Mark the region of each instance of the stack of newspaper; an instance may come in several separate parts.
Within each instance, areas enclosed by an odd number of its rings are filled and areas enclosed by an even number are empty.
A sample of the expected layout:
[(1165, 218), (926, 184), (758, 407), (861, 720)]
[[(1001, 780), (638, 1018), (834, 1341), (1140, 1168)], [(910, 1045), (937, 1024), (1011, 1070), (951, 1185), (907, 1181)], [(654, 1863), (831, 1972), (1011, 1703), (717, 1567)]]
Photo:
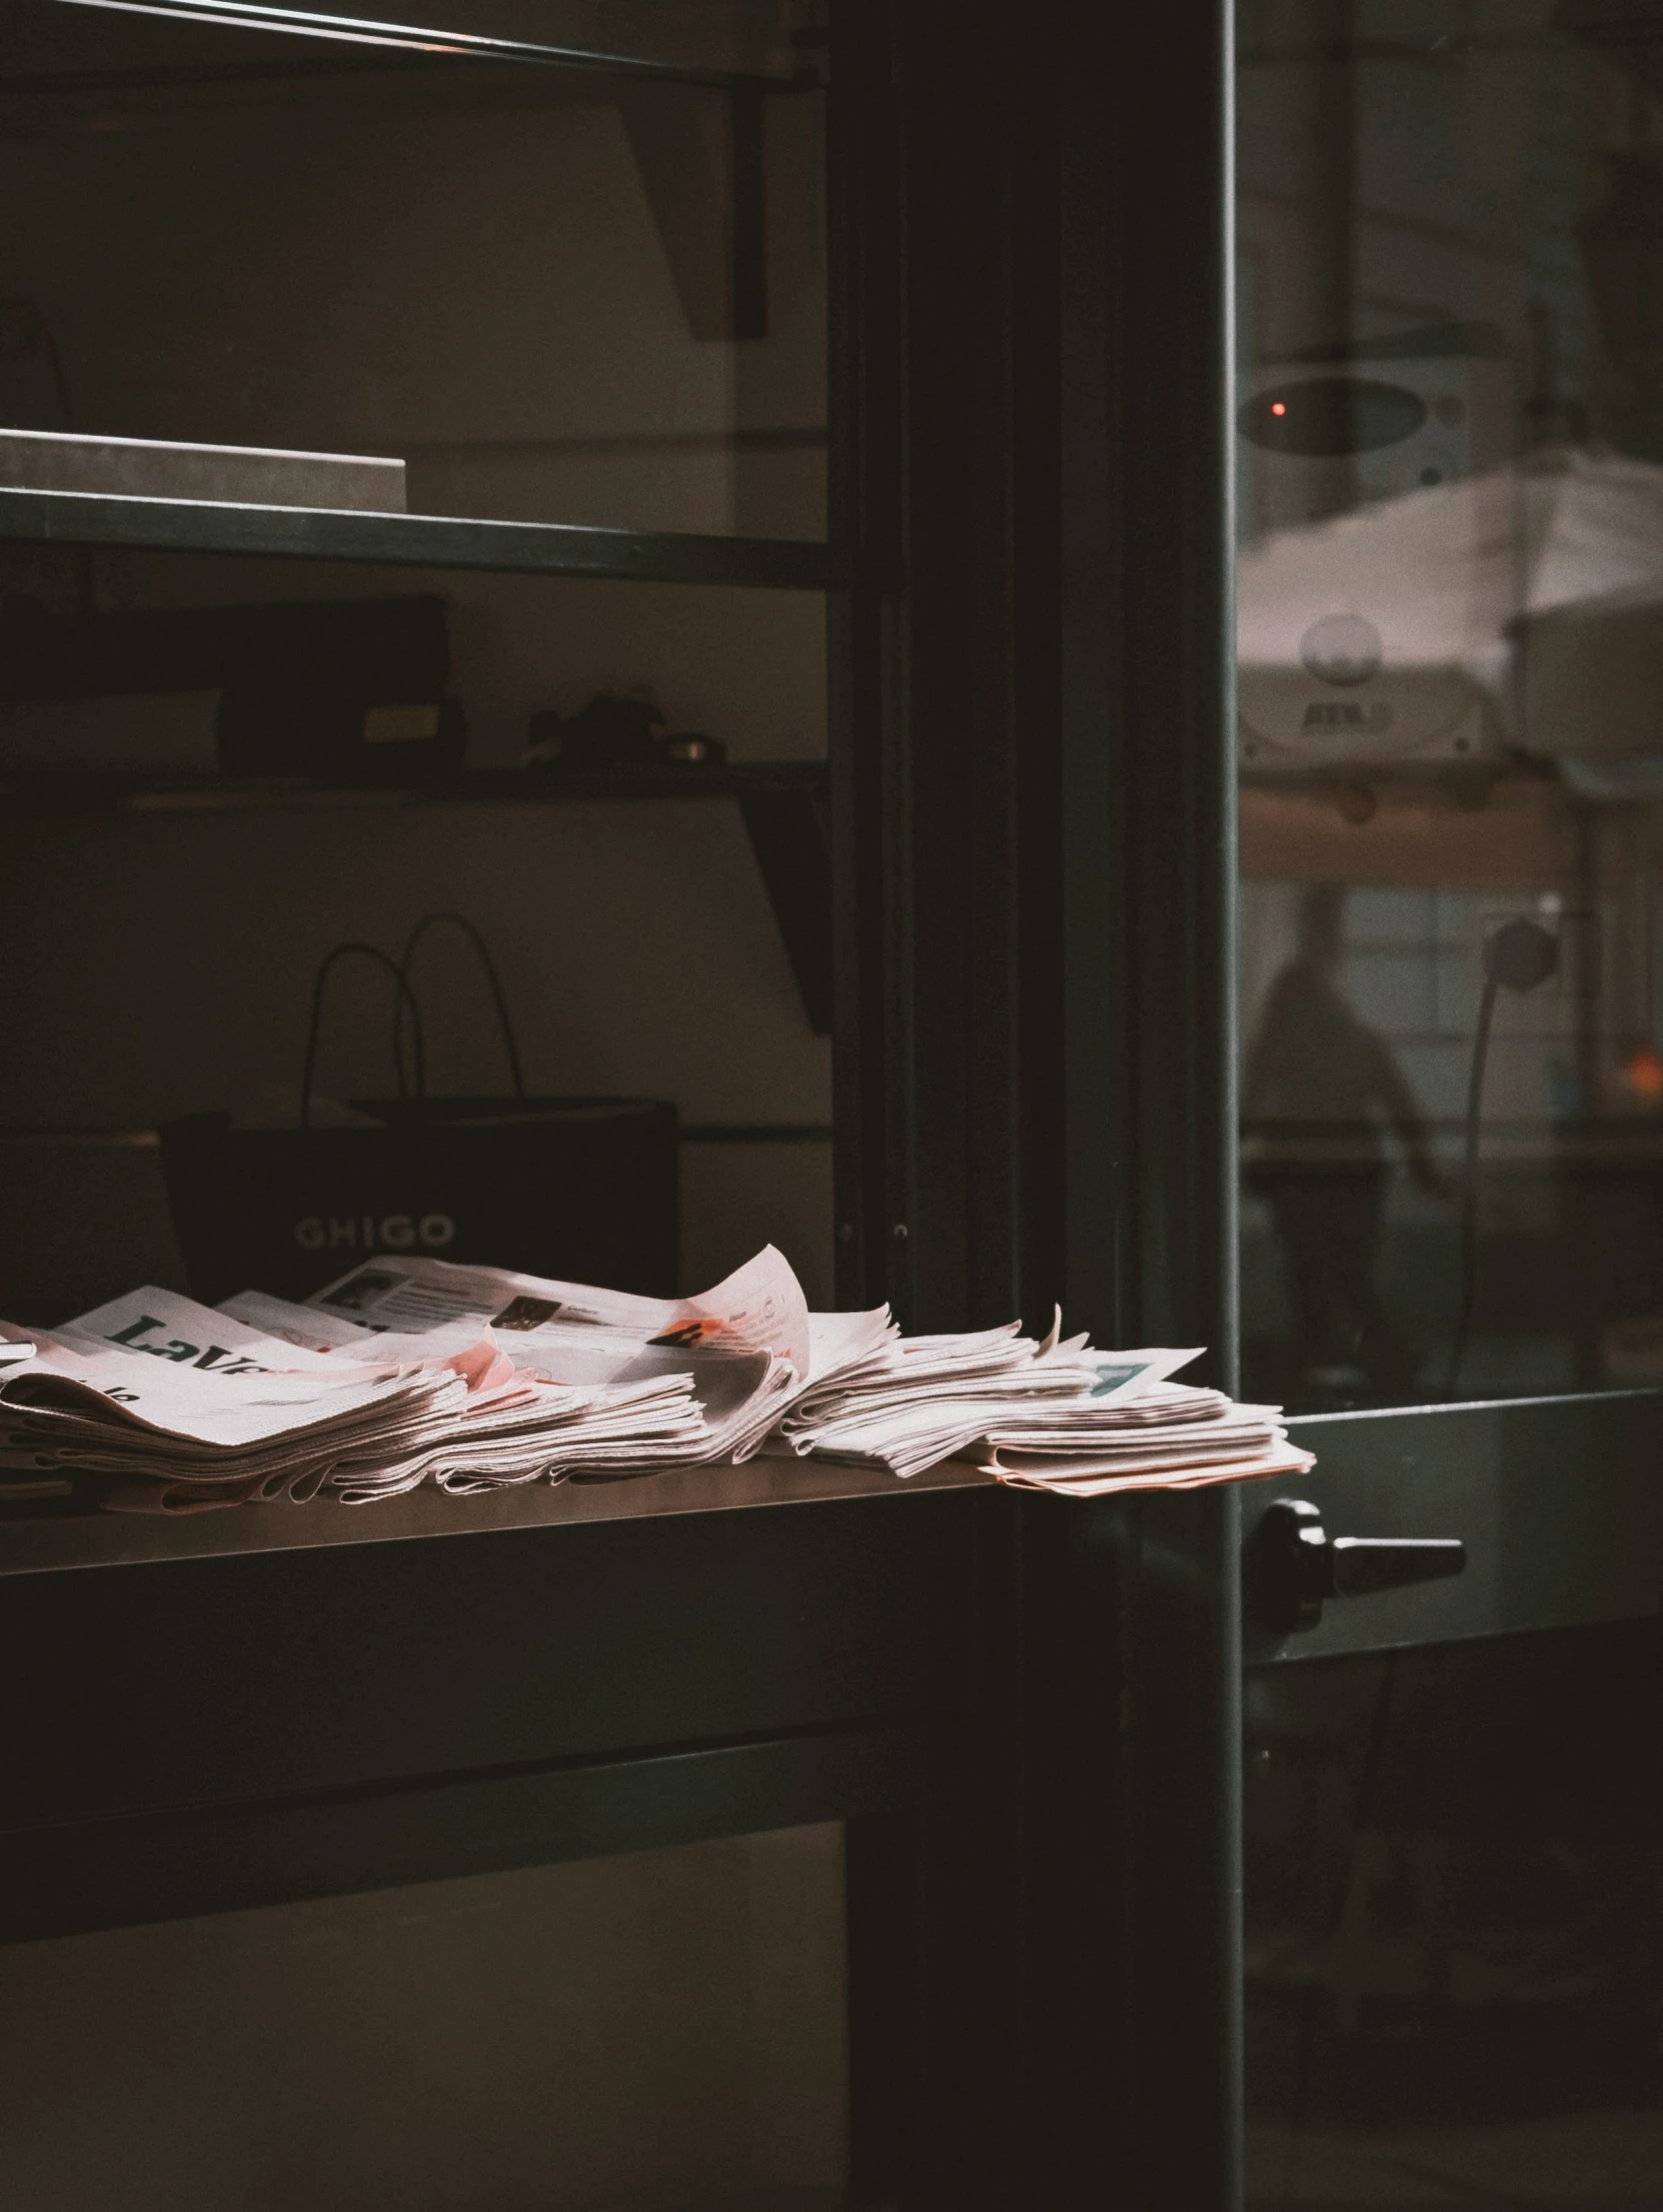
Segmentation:
[(887, 1311), (812, 1314), (790, 1264), (772, 1247), (699, 1298), (664, 1300), (414, 1255), (378, 1255), (301, 1304), (249, 1290), (211, 1310), (171, 1291), (142, 1288), (48, 1332), (0, 1329), (0, 1489), (90, 1478), (107, 1506), (176, 1513), (256, 1499), (372, 1501), (428, 1484), (462, 1495), (536, 1480), (605, 1479), (749, 1458), (761, 1449), (852, 1461), (907, 1476), (948, 1457), (968, 1457), (1003, 1481), (1090, 1494), (1123, 1486), (1216, 1481), (1303, 1469), (1310, 1457), (1291, 1448), (1274, 1412), (1169, 1381), (1193, 1352), (1103, 1353), (1053, 1330), (1039, 1343), (1008, 1328), (903, 1338)]
[[(21, 1469), (10, 1469), (0, 1464), (0, 1506), (33, 1503), (70, 1496), (73, 1486), (67, 1479), (45, 1475), (32, 1465)], [(0, 1339), (0, 1384), (14, 1366), (35, 1356), (37, 1346), (30, 1338)]]
[(365, 1263), (303, 1305), (248, 1291), (213, 1309), (151, 1286), (7, 1348), (25, 1354), (0, 1367), (0, 1470), (15, 1476), (97, 1476), (103, 1504), (182, 1512), (256, 1498), (302, 1500), (324, 1492), (363, 1503), (429, 1483), (461, 1493), (577, 1474), (591, 1479), (748, 1458), (760, 1447), (817, 1362), (859, 1355), (892, 1330), (885, 1312), (810, 1318), (796, 1275), (772, 1247), (699, 1299), (661, 1300), (415, 1256)]
[(782, 1439), (794, 1452), (883, 1467), (905, 1477), (948, 1458), (967, 1458), (1009, 1484), (1091, 1496), (1129, 1488), (1186, 1486), (1305, 1471), (1314, 1459), (1289, 1443), (1279, 1408), (1238, 1404), (1219, 1391), (1171, 1382), (1170, 1375), (1199, 1355), (1199, 1348), (1103, 1352), (1079, 1337), (1060, 1342), (1060, 1315), (1043, 1341), (1024, 1337), (1017, 1322), (981, 1333), (896, 1338), (802, 1392), (781, 1423)]

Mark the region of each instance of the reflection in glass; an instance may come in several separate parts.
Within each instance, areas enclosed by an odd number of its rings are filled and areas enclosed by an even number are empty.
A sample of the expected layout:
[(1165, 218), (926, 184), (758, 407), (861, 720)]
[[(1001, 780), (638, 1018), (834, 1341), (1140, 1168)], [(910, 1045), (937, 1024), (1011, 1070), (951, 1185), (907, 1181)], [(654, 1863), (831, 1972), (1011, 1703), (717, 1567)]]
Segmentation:
[(1394, 1130), (1419, 1186), (1439, 1196), (1448, 1194), (1448, 1181), (1432, 1156), (1426, 1123), (1388, 1043), (1354, 1013), (1343, 979), (1345, 888), (1320, 883), (1303, 891), (1297, 907), (1294, 954), (1273, 982), (1247, 1056), (1242, 1097), (1246, 1126), (1265, 1131), (1250, 1165), (1252, 1185), (1266, 1200), (1286, 1265), (1298, 1356), (1293, 1385), (1345, 1387), (1353, 1381), (1390, 1393), (1411, 1387), (1416, 1363), (1379, 1296), (1376, 1274), (1389, 1170), (1381, 1123)]
[(1663, 1845), (1650, 1760), (1633, 1727), (1663, 1689), (1663, 1630), (1646, 1622), (1251, 1669), (1246, 1686), (1248, 2204), (1257, 2212), (1383, 2212), (1383, 2207), (1540, 2206), (1559, 2212), (1656, 2212), (1663, 2204)]
[[(1592, 1387), (1663, 1378), (1663, 5), (1473, 5), (1471, 0), (1241, 0), (1238, 29), (1238, 490), (1244, 1086), (1243, 1314), (1247, 1387), (1303, 1408)], [(1487, 1055), (1478, 1070), (1478, 1016), (1498, 934), (1519, 923), (1552, 941), (1541, 977), (1496, 989)]]

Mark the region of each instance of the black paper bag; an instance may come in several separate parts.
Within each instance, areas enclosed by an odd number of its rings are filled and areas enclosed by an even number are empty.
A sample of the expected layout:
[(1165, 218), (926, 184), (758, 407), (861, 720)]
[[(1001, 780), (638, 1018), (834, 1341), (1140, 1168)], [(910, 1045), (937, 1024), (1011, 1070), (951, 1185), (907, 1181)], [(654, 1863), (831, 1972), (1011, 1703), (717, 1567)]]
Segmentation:
[(162, 1160), (178, 1238), (196, 1296), (210, 1303), (249, 1286), (300, 1299), (376, 1252), (415, 1252), (660, 1295), (676, 1293), (678, 1268), (677, 1114), (671, 1104), (641, 1100), (532, 1098), (353, 1102), (380, 1126), (237, 1130), (226, 1112), (195, 1114), (162, 1127)]
[[(248, 1286), (299, 1299), (379, 1252), (414, 1252), (659, 1295), (676, 1294), (679, 1268), (679, 1163), (676, 1107), (653, 1100), (528, 1096), (512, 1025), (494, 964), (480, 934), (461, 916), (433, 915), (418, 925), (397, 965), (371, 945), (337, 947), (318, 971), (300, 1092), (302, 1126), (238, 1130), (227, 1111), (188, 1116), (161, 1128), (162, 1160), (176, 1231), (195, 1295), (211, 1303)], [(422, 1013), (408, 982), (412, 959), (425, 934), (442, 923), (462, 929), (476, 947), (500, 1021), (515, 1089), (511, 1097), (426, 1097)], [(308, 1126), (322, 1011), (329, 975), (346, 958), (368, 959), (393, 975), (401, 1018), (392, 1038), (401, 1097), (353, 1104), (374, 1125)], [(414, 1095), (406, 1095), (405, 1037), (414, 1042)]]

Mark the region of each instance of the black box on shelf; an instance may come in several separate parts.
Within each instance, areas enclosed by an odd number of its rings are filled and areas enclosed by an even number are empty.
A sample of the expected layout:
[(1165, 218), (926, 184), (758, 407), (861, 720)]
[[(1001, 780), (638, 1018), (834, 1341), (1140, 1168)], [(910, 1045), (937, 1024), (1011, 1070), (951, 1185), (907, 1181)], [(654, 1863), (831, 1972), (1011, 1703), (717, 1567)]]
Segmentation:
[(434, 594), (392, 598), (128, 610), (91, 614), (55, 614), (27, 598), (0, 599), (0, 698), (35, 699), (238, 691), (350, 699), (369, 704), (440, 699), (451, 670), (446, 601)]
[(88, 775), (123, 780), (212, 776), (308, 778), (353, 785), (414, 783), (459, 772), (466, 758), (466, 723), (457, 702), (441, 699), (379, 701), (263, 689), (0, 701), (0, 776), (54, 779)]
[(352, 784), (401, 783), (454, 774), (464, 765), (467, 733), (461, 707), (444, 693), (450, 663), (446, 603), (436, 596), (395, 599), (149, 610), (63, 617), (18, 598), (0, 602), (0, 773), (305, 777)]
[(195, 1115), (163, 1125), (162, 1156), (175, 1227), (195, 1295), (209, 1303), (249, 1286), (300, 1299), (377, 1252), (415, 1252), (660, 1295), (676, 1293), (679, 1267), (679, 1169), (676, 1107), (668, 1103), (625, 1098), (532, 1098), (354, 1102), (377, 1125), (238, 1130), (225, 1112)]
[(353, 784), (399, 783), (455, 774), (464, 766), (467, 727), (460, 705), (447, 699), (383, 700), (372, 703), (338, 696), (228, 690), (221, 698), (217, 721), (217, 766), (228, 776), (302, 776)]

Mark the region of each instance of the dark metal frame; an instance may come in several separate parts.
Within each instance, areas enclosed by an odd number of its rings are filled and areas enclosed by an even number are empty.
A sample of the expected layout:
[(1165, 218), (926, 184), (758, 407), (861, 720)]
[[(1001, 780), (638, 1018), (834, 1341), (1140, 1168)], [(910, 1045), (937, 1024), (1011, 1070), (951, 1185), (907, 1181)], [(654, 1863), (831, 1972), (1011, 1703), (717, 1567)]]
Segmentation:
[[(915, 3), (856, 10), (852, 44), (834, 47), (832, 101), (851, 195), (834, 233), (847, 289), (832, 538), (853, 546), (856, 583), (834, 608), (836, 713), (839, 1285), (847, 1300), (889, 1295), (910, 1326), (1047, 1316), (1052, 1298), (1105, 1341), (1207, 1342), (1213, 1374), (1233, 1381), (1235, 1332), (1233, 538), (1228, 502), (1231, 210), (1229, 7), (1193, 0), (1094, 42), (1067, 7), (1042, 7), (1016, 42), (994, 12)], [(984, 1824), (1005, 1875), (982, 1914), (982, 1992), (1014, 2057), (994, 2085), (1011, 2115), (992, 2201), (1049, 2206), (1113, 2189), (1139, 2206), (1228, 2207), (1241, 2191), (1237, 1508), (1228, 1492), (1086, 1506), (1024, 1501), (999, 1586), (1009, 1671), (986, 1711)]]
[(398, 1513), (350, 1541), (243, 1550), (232, 1540), (197, 1556), (146, 1558), (118, 1523), (95, 1529), (77, 1564), (54, 1565), (48, 1525), (19, 1530), (0, 1612), (0, 1642), (37, 1687), (10, 1715), (0, 1858), (8, 1870), (0, 1940), (15, 1941), (817, 1820), (916, 1809), (929, 1766), (923, 1739), (975, 1673), (964, 1661), (975, 1522), (1005, 1501), (984, 1491), (781, 1502), (763, 1482), (733, 1486), (724, 1511), (685, 1477), (648, 1499), (536, 1496), (514, 1526), (401, 1525)]

